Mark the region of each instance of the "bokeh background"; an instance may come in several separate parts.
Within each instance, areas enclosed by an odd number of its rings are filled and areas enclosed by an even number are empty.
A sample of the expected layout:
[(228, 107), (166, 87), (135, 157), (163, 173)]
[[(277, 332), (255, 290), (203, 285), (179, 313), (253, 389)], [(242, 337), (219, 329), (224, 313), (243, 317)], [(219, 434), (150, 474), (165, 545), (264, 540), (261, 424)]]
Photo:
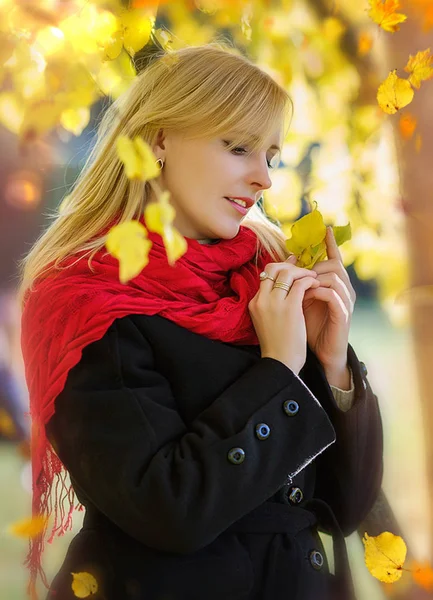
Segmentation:
[[(349, 340), (367, 367), (369, 381), (380, 402), (385, 436), (385, 468), (383, 489), (402, 536), (416, 561), (432, 563), (431, 518), (433, 395), (430, 389), (430, 373), (433, 356), (432, 280), (433, 274), (433, 84), (427, 75), (408, 106), (400, 106), (396, 94), (394, 115), (379, 108), (376, 90), (394, 68), (402, 79), (409, 56), (433, 47), (433, 0), (409, 0), (394, 4), (394, 12), (407, 16), (394, 31), (386, 30), (387, 16), (375, 23), (371, 11), (375, 0), (204, 0), (171, 2), (136, 0), (0, 0), (0, 468), (0, 597), (9, 600), (26, 599), (26, 571), (23, 565), (28, 541), (9, 534), (9, 525), (30, 515), (30, 484), (28, 395), (20, 346), (20, 309), (16, 299), (18, 263), (59, 209), (91, 149), (98, 121), (105, 108), (127, 87), (139, 69), (151, 33), (166, 51), (222, 39), (258, 64), (290, 91), (295, 112), (271, 189), (265, 192), (263, 208), (290, 235), (291, 224), (317, 206), (327, 224), (352, 224), (352, 239), (340, 248), (357, 297)], [(364, 547), (357, 531), (347, 541), (359, 600), (380, 600), (386, 597), (420, 599), (433, 597), (433, 585), (419, 586), (407, 570), (397, 584), (382, 584), (369, 573), (364, 562)], [(75, 511), (73, 530), (46, 547), (44, 562), (49, 579), (60, 566), (70, 541), (80, 527), (82, 513)], [(328, 552), (332, 568), (331, 538), (321, 533)]]

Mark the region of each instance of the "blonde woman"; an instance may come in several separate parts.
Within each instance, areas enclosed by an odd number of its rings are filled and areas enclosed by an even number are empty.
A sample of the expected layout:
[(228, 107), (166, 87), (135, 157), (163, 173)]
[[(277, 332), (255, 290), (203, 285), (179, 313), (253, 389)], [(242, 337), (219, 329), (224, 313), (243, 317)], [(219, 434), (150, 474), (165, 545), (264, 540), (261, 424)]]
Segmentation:
[[(167, 57), (157, 50), (131, 87), (106, 113), (91, 157), (65, 205), (22, 262), (22, 343), (33, 423), (33, 506), (35, 514), (52, 515), (51, 537), (68, 529), (76, 497), (85, 509), (84, 522), (54, 580), (47, 583), (40, 562), (45, 536), (34, 539), (29, 557), (32, 586), (40, 573), (49, 589), (48, 599), (74, 600), (74, 573), (92, 575), (92, 598), (108, 600), (330, 600), (354, 598), (344, 538), (355, 530), (373, 506), (382, 482), (382, 424), (377, 401), (366, 378), (366, 370), (347, 341), (355, 295), (332, 234), (327, 235), (328, 258), (309, 270), (297, 267), (285, 248), (283, 232), (265, 217), (258, 204), (264, 190), (271, 188), (271, 171), (278, 158), (290, 109), (289, 95), (268, 75), (235, 50), (215, 43), (184, 48)], [(156, 199), (153, 185), (127, 178), (115, 150), (118, 135), (140, 136), (151, 146), (161, 169), (157, 184), (170, 192), (176, 215), (174, 225), (187, 240), (187, 252), (171, 267), (160, 235), (148, 232), (152, 244), (147, 267), (126, 285), (119, 282), (119, 264), (104, 248), (107, 233), (113, 225), (135, 219), (144, 224), (144, 206)], [(335, 571), (332, 575), (318, 531), (328, 532), (334, 540)], [(65, 482), (66, 471), (70, 474), (71, 488)]]

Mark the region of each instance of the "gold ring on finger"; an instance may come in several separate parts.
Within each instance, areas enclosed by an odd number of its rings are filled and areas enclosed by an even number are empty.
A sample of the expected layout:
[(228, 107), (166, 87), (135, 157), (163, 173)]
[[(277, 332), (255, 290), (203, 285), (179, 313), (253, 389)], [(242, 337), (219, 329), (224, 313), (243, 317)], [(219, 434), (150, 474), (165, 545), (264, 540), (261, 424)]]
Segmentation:
[(267, 279), (270, 279), (275, 282), (275, 279), (268, 274), (264, 271), (260, 273), (260, 280), (263, 281)]
[(280, 288), (285, 290), (288, 291), (290, 290), (291, 286), (290, 284), (284, 282), (280, 282), (278, 281), (274, 283), (273, 288)]

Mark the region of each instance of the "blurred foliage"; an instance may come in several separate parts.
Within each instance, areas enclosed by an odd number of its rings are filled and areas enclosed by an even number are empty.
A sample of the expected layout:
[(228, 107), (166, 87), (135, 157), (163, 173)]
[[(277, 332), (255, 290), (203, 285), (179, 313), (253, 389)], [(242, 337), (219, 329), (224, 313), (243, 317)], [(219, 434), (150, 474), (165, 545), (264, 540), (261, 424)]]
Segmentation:
[[(20, 146), (24, 147), (45, 136), (65, 138), (65, 132), (78, 137), (89, 123), (91, 107), (105, 96), (115, 98), (126, 89), (136, 74), (143, 46), (147, 44), (151, 33), (168, 52), (187, 45), (203, 44), (223, 36), (288, 90), (294, 102), (293, 120), (282, 150), (281, 163), (273, 175), (273, 187), (264, 193), (264, 207), (269, 216), (279, 222), (289, 237), (293, 222), (311, 210), (315, 200), (326, 223), (341, 226), (351, 222), (352, 238), (341, 249), (345, 265), (352, 264), (360, 280), (376, 280), (379, 298), (394, 324), (407, 324), (407, 306), (394, 300), (408, 285), (408, 266), (404, 230), (404, 212), (400, 198), (395, 147), (391, 119), (400, 119), (401, 140), (419, 151), (422, 140), (415, 136), (416, 122), (409, 113), (388, 116), (378, 105), (377, 93), (384, 74), (380, 59), (384, 37), (405, 26), (399, 3), (392, 1), (393, 11), (386, 13), (388, 4), (379, 0), (241, 0), (180, 0), (173, 2), (150, 0), (0, 0), (0, 52), (1, 62), (0, 123), (18, 136)], [(406, 0), (402, 6), (424, 31), (433, 26), (431, 0)], [(424, 68), (430, 68), (430, 53), (424, 50)]]

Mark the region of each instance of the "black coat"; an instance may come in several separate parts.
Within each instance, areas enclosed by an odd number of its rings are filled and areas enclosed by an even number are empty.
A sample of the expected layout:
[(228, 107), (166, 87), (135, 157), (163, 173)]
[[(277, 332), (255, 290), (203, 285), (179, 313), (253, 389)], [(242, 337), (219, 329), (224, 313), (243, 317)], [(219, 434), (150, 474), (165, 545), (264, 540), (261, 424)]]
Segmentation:
[[(370, 511), (380, 490), (383, 468), (382, 424), (377, 401), (366, 378), (365, 368), (349, 344), (348, 359), (354, 377), (356, 398), (349, 412), (339, 410), (318, 359), (308, 347), (307, 360), (298, 377), (279, 360), (260, 357), (260, 346), (238, 346), (208, 339), (159, 316), (131, 315), (115, 320), (102, 339), (87, 346), (79, 363), (70, 372), (64, 389), (56, 400), (56, 410), (46, 429), (55, 449), (69, 472), (75, 490), (86, 511), (83, 528), (72, 541), (63, 565), (51, 585), (50, 600), (74, 600), (71, 572), (92, 572), (100, 588), (94, 600), (343, 600), (350, 599), (350, 571), (343, 537), (353, 532)], [(332, 576), (317, 529), (333, 535), (337, 577)]]

